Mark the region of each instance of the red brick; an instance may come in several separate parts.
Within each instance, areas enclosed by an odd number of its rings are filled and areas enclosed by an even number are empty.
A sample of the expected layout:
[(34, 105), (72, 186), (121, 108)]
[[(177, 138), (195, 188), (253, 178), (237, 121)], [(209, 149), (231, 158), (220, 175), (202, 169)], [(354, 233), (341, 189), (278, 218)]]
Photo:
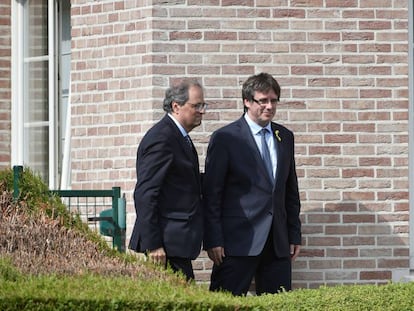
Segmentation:
[[(143, 9), (122, 1), (89, 4), (72, 0), (72, 37), (73, 158), (72, 162), (74, 187), (124, 185), (131, 201), (135, 177), (134, 171), (136, 147), (146, 130), (163, 115), (161, 104), (165, 89), (171, 81), (184, 75), (199, 76), (206, 88), (206, 99), (213, 102), (200, 127), (193, 131), (202, 169), (208, 142), (212, 131), (240, 117), (242, 113), (241, 85), (250, 74), (266, 70), (277, 77), (282, 87), (282, 102), (278, 105), (275, 120), (294, 130), (297, 171), (299, 178), (304, 236), (301, 256), (294, 264), (294, 288), (314, 288), (322, 284), (365, 283), (381, 284), (391, 279), (393, 268), (371, 266), (372, 262), (395, 266), (399, 269), (407, 269), (409, 209), (408, 198), (408, 58), (408, 6), (402, 3), (392, 8), (387, 1), (295, 0), (288, 5), (283, 0), (238, 1), (230, 0), (223, 4), (219, 0), (191, 1)], [(198, 279), (205, 284), (209, 279), (211, 261), (201, 256), (194, 262)], [(326, 269), (333, 257), (337, 266), (341, 260), (346, 269)], [(10, 99), (0, 97), (0, 114), (9, 107)], [(129, 202), (129, 227), (134, 222), (134, 208)], [(0, 57), (0, 71), (8, 72), (1, 67), (1, 60), (10, 61), (10, 56)], [(393, 263), (382, 261), (394, 257), (402, 262)], [(285, 17), (296, 17), (290, 21)]]

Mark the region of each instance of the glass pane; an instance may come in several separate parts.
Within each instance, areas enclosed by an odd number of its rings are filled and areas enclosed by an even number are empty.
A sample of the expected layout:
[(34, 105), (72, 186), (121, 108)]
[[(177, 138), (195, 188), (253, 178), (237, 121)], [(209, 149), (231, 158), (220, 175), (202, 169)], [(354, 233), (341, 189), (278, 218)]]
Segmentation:
[[(61, 77), (59, 111), (60, 112), (59, 125), (61, 135), (60, 137), (61, 147), (62, 145), (61, 151), (63, 152), (63, 148), (65, 140), (66, 120), (68, 113), (69, 91), (71, 60), (71, 35), (70, 12), (70, 0), (62, 0), (61, 4), (61, 17), (60, 21), (61, 25), (61, 32), (59, 36), (60, 50), (60, 68), (59, 76)], [(62, 160), (64, 155), (60, 154)]]
[(28, 166), (41, 175), (46, 183), (49, 179), (49, 110), (48, 51), (48, 0), (23, 0), (24, 5), (23, 32), (23, 49), (24, 53), (23, 66), (23, 102), (24, 124), (23, 146), (24, 152), (24, 164)]
[(27, 0), (25, 4), (25, 11), (24, 9), (25, 16), (24, 20), (25, 24), (24, 28), (25, 30), (25, 43), (26, 47), (25, 52), (25, 57), (31, 57), (47, 55), (48, 51), (48, 0)]
[(35, 172), (40, 174), (44, 181), (48, 182), (48, 163), (49, 159), (48, 150), (49, 150), (48, 143), (48, 126), (39, 126), (37, 127), (31, 127), (25, 128), (24, 138), (25, 156), (24, 163), (28, 166)]
[(25, 63), (25, 81), (26, 79), (25, 88), (26, 92), (25, 97), (25, 122), (48, 121), (49, 117), (48, 116), (49, 111), (48, 104), (48, 61), (37, 61), (33, 62)]

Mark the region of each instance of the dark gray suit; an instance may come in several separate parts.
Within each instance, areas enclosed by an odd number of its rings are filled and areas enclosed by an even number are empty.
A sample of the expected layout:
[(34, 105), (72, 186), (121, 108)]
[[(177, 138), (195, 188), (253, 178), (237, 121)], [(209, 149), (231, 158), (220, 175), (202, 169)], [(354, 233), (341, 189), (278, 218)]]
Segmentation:
[(201, 185), (198, 160), (196, 150), (191, 151), (179, 129), (170, 117), (166, 116), (150, 129), (143, 138), (138, 148), (136, 165), (137, 181), (134, 193), (135, 207), (137, 216), (130, 241), (129, 248), (139, 252), (144, 252), (164, 247), (167, 257), (176, 257), (194, 259), (199, 255), (201, 249), (202, 235)]
[[(294, 156), (294, 134), (286, 128), (276, 123), (271, 124), (277, 157), (276, 181), (272, 182), (267, 172), (258, 148), (246, 120), (242, 118), (214, 132), (211, 138), (207, 154), (204, 181), (205, 233), (203, 249), (208, 249), (219, 246), (224, 247), (226, 257), (231, 256), (257, 256), (261, 254), (266, 242), (270, 243), (277, 258), (290, 258), (290, 244), (301, 245), (300, 202)], [(244, 271), (238, 271), (242, 277)]]

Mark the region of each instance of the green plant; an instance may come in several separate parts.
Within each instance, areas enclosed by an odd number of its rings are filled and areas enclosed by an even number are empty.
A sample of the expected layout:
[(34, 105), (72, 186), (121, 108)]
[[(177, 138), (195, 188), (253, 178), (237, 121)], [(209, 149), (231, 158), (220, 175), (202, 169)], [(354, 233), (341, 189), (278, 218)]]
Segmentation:
[[(35, 173), (30, 167), (24, 167), (17, 182), (18, 185), (19, 195), (15, 203), (28, 214), (35, 217), (38, 215), (45, 214), (52, 219), (58, 220), (61, 225), (81, 232), (87, 236), (87, 238), (97, 244), (100, 250), (105, 252), (111, 256), (118, 256), (117, 251), (109, 247), (107, 242), (97, 232), (90, 230), (87, 224), (83, 222), (77, 214), (71, 214), (63, 203), (60, 197), (50, 191), (39, 174)], [(14, 173), (12, 169), (6, 169), (0, 172), (0, 190), (3, 191), (13, 192), (14, 188)]]
[(10, 281), (14, 282), (18, 280), (22, 277), (21, 273), (13, 266), (11, 261), (10, 258), (5, 257), (1, 258), (0, 256), (0, 279), (2, 282), (5, 281)]
[(148, 280), (139, 276), (131, 277), (120, 276), (116, 277), (107, 277), (87, 274), (80, 276), (26, 276), (17, 281), (5, 281), (0, 283), (0, 310), (146, 310), (238, 310), (269, 311), (274, 310), (295, 311), (299, 310), (320, 311), (414, 311), (414, 283), (391, 283), (384, 285), (353, 285), (329, 287), (323, 286), (317, 289), (300, 289), (275, 295), (271, 295), (240, 297), (234, 297), (226, 293), (212, 293), (197, 285), (181, 283), (155, 278)]
[[(24, 207), (28, 213), (35, 213), (42, 209), (47, 213), (49, 217), (54, 218), (61, 216), (65, 217), (69, 215), (65, 211), (65, 207), (63, 203), (61, 203), (58, 197), (51, 195), (47, 186), (42, 179), (41, 176), (28, 167), (25, 167), (21, 173), (20, 177), (17, 181), (19, 195), (17, 199), (17, 203), (24, 204)], [(0, 180), (3, 186), (2, 189), (13, 193), (14, 190), (14, 173), (12, 169), (7, 169), (0, 172)]]

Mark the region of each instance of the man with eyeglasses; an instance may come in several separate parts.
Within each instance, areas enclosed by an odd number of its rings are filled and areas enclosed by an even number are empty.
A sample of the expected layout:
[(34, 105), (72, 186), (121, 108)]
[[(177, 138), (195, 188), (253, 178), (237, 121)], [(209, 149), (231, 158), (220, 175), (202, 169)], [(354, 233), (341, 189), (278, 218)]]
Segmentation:
[(291, 290), (291, 263), (299, 255), (301, 240), (300, 201), (294, 155), (294, 137), (292, 132), (282, 125), (272, 122), (280, 96), (280, 86), (272, 76), (266, 73), (261, 73), (250, 77), (244, 83), (242, 89), (242, 97), (244, 105), (244, 115), (234, 122), (214, 132), (210, 140), (207, 153), (203, 183), (204, 217), (204, 225), (205, 229), (203, 247), (214, 264), (211, 276), (210, 290), (215, 291), (224, 290), (236, 295), (246, 295), (254, 277), (256, 294), (276, 293), (282, 290)]
[(137, 252), (143, 252), (153, 262), (183, 273), (187, 280), (195, 279), (191, 261), (200, 255), (203, 229), (201, 194), (201, 182), (197, 152), (188, 134), (196, 127), (200, 125), (207, 106), (204, 101), (203, 89), (200, 83), (194, 80), (183, 79), (166, 90), (163, 106), (166, 115), (145, 134), (138, 147), (136, 163), (137, 180), (134, 193), (135, 210), (137, 216), (130, 241), (129, 248)]

